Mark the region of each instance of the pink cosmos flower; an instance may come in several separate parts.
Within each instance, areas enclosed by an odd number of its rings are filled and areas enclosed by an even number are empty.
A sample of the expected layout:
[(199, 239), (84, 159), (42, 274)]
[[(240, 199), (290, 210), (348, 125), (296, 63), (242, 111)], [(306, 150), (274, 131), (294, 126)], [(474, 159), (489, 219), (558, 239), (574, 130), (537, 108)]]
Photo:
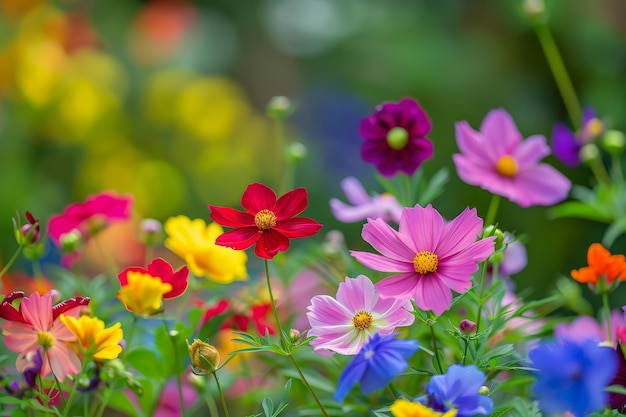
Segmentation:
[(373, 334), (378, 333), (382, 335), (393, 333), (396, 327), (412, 325), (414, 321), (413, 310), (410, 300), (393, 298), (387, 299), (382, 299), (369, 278), (361, 274), (356, 278), (346, 278), (344, 282), (339, 284), (336, 299), (326, 295), (319, 295), (312, 298), (307, 314), (311, 328), (307, 336), (317, 336), (310, 342), (314, 351), (323, 355), (327, 354), (331, 351), (345, 355), (356, 355)]
[[(83, 237), (88, 237), (98, 232), (104, 227), (112, 222), (130, 219), (132, 207), (132, 196), (128, 195), (118, 195), (112, 192), (104, 192), (99, 194), (89, 196), (84, 203), (75, 203), (68, 206), (62, 214), (51, 217), (48, 224), (48, 234), (57, 246), (61, 247), (61, 237), (65, 234), (75, 229), (78, 230)], [(77, 254), (71, 254), (64, 257), (63, 262), (65, 266), (70, 265), (77, 259)]]
[[(78, 374), (81, 368), (80, 360), (67, 342), (76, 341), (75, 337), (59, 319), (60, 314), (78, 317), (82, 308), (88, 305), (90, 298), (83, 297), (71, 298), (52, 307), (52, 297), (49, 293), (41, 295), (36, 292), (25, 298), (24, 292), (13, 292), (5, 297), (0, 304), (0, 317), (6, 320), (1, 327), (6, 347), (10, 350), (19, 353), (16, 363), (16, 367), (19, 372), (23, 372), (32, 365), (35, 357), (38, 353), (42, 359), (41, 376), (44, 377), (52, 371), (59, 380), (63, 382), (68, 374)], [(12, 303), (18, 298), (22, 298), (17, 310)]]
[(381, 255), (357, 251), (350, 252), (361, 264), (378, 271), (399, 273), (377, 282), (376, 287), (382, 298), (390, 298), (413, 299), (418, 307), (424, 310), (431, 310), (438, 315), (450, 308), (452, 297), (451, 289), (462, 294), (472, 286), (472, 274), (478, 270), (478, 263), (487, 259), (494, 251), (494, 236), (477, 240), (482, 233), (483, 221), (476, 215), (476, 210), (467, 208), (458, 216), (447, 224), (443, 218), (430, 204), (424, 208), (418, 205), (412, 208), (405, 208), (402, 213), (398, 232), (381, 219), (369, 219), (363, 228), (362, 237), (376, 249)]
[[(554, 331), (554, 335), (557, 340), (566, 340), (578, 342), (583, 342), (590, 339), (602, 343), (607, 343), (609, 339), (608, 327), (605, 319), (600, 323), (593, 317), (584, 315), (580, 315), (570, 323), (561, 323), (555, 326)], [(622, 327), (626, 326), (626, 318), (617, 310), (611, 311), (611, 338), (614, 348), (617, 344), (617, 339), (618, 329)]]
[(336, 219), (345, 223), (349, 223), (361, 221), (370, 218), (382, 218), (386, 221), (391, 220), (398, 223), (403, 208), (393, 195), (386, 193), (379, 195), (370, 196), (358, 179), (352, 177), (348, 177), (341, 181), (341, 186), (345, 194), (348, 201), (352, 206), (334, 198), (330, 200), (330, 204), (332, 212)]
[(480, 131), (473, 130), (465, 120), (455, 125), (457, 144), (461, 152), (452, 156), (460, 178), (466, 183), (478, 186), (494, 194), (500, 195), (523, 207), (538, 205), (552, 205), (566, 199), (572, 183), (556, 169), (546, 164), (540, 163), (541, 159), (550, 154), (550, 149), (544, 136), (540, 135), (531, 136), (524, 141), (512, 118), (505, 110), (497, 109), (489, 112), (481, 124)]

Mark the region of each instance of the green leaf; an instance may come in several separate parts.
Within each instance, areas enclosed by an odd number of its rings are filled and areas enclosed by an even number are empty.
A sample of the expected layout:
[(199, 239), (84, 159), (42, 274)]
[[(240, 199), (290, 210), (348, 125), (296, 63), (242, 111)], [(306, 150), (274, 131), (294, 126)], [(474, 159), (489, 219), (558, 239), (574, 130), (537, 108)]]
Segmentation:
[(417, 198), (417, 202), (422, 206), (424, 206), (430, 203), (440, 195), (441, 195), (444, 190), (445, 185), (448, 181), (449, 177), (449, 172), (448, 168), (444, 167), (437, 171), (430, 180)]
[(266, 417), (272, 417), (273, 413), (273, 402), (271, 398), (267, 397), (265, 397), (262, 402), (262, 407)]
[(606, 248), (610, 248), (612, 246), (616, 239), (620, 237), (626, 230), (626, 218), (620, 218), (615, 221), (609, 225), (604, 234), (602, 239), (602, 243)]
[(594, 205), (591, 205), (587, 203), (578, 201), (569, 201), (551, 208), (548, 212), (548, 216), (550, 219), (565, 218), (578, 218), (597, 221), (600, 222), (607, 223), (611, 221), (611, 216)]
[(159, 379), (164, 379), (167, 375), (163, 366), (159, 366), (164, 362), (156, 354), (153, 350), (146, 348), (135, 348), (126, 353), (125, 360), (129, 365), (144, 376)]
[(619, 385), (611, 385), (607, 387), (606, 386), (605, 391), (619, 394), (626, 395), (626, 387)]

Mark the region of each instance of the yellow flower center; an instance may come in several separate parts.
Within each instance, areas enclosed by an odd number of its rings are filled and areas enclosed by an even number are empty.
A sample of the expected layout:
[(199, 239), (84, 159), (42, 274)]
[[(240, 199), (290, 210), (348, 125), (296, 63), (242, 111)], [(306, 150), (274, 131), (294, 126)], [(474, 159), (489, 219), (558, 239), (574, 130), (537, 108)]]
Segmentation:
[(407, 146), (409, 140), (409, 136), (407, 130), (402, 127), (394, 127), (388, 131), (386, 139), (388, 144), (392, 149), (397, 150), (401, 150)]
[(37, 343), (41, 346), (46, 350), (50, 348), (54, 344), (55, 340), (54, 336), (50, 333), (46, 331), (38, 331), (37, 334)]
[(255, 223), (259, 230), (265, 231), (270, 229), (276, 225), (277, 219), (274, 213), (267, 209), (263, 209), (256, 214), (254, 218)]
[(413, 261), (415, 272), (422, 274), (432, 273), (437, 271), (438, 263), (438, 259), (437, 255), (429, 251), (422, 251), (417, 253)]
[(362, 310), (353, 315), (352, 322), (354, 327), (359, 330), (366, 330), (372, 325), (373, 319), (372, 315), (368, 311)]
[(497, 172), (504, 176), (509, 177), (514, 177), (517, 172), (517, 164), (514, 158), (510, 155), (504, 155), (497, 161), (496, 168)]
[(601, 134), (603, 130), (603, 122), (596, 118), (592, 118), (594, 119), (589, 120), (584, 127), (586, 131), (591, 137), (595, 137)]

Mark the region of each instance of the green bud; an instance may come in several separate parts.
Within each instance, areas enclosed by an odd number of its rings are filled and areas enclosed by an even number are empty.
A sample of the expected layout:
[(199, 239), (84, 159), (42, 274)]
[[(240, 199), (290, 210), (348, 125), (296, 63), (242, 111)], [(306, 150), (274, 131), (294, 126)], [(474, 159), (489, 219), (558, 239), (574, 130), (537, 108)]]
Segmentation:
[(289, 117), (293, 112), (293, 107), (290, 100), (286, 97), (282, 96), (276, 96), (272, 97), (266, 107), (266, 113), (271, 117), (275, 119), (285, 119)]
[(581, 149), (579, 155), (582, 162), (587, 164), (599, 158), (600, 153), (598, 148), (595, 144), (591, 143), (586, 143)]
[(616, 130), (609, 130), (603, 135), (601, 143), (602, 147), (610, 154), (616, 156), (621, 155), (626, 147), (626, 138), (623, 132)]
[(286, 150), (286, 155), (289, 161), (293, 163), (299, 163), (305, 160), (307, 156), (308, 151), (305, 145), (299, 142), (294, 142), (289, 144)]
[(289, 332), (289, 338), (292, 343), (296, 343), (299, 339), (301, 335), (300, 331), (292, 328)]
[(489, 225), (484, 228), (483, 237), (496, 236), (494, 241), (495, 245), (495, 251), (501, 250), (504, 244), (504, 239), (505, 235), (501, 230), (494, 225)]
[(401, 150), (408, 144), (409, 136), (407, 130), (402, 127), (396, 126), (398, 127), (394, 127), (388, 131), (386, 140), (388, 145), (395, 150)]
[(489, 395), (490, 393), (490, 388), (487, 386), (484, 385), (479, 388), (478, 393), (482, 395)]
[(77, 251), (82, 243), (82, 235), (78, 229), (72, 229), (71, 231), (64, 234), (60, 236), (60, 242), (63, 252), (67, 253), (71, 253)]

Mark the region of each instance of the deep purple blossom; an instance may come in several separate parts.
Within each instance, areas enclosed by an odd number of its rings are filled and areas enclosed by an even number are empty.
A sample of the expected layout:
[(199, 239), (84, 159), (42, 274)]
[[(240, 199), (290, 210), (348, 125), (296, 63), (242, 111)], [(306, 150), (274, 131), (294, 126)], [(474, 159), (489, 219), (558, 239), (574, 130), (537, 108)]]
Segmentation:
[(583, 342), (577, 342), (566, 340), (562, 343), (546, 342), (541, 344), (529, 353), (529, 357), (537, 371), (537, 381), (533, 388), (533, 392), (538, 399), (540, 407), (545, 414), (553, 414), (569, 411), (576, 417), (583, 417), (593, 412), (600, 411), (608, 401), (608, 394), (605, 390), (615, 375), (618, 368), (618, 361), (613, 348), (599, 345), (595, 340), (587, 340)]
[(358, 382), (363, 392), (368, 394), (378, 389), (384, 388), (391, 380), (408, 367), (408, 360), (418, 349), (418, 343), (414, 340), (397, 340), (395, 334), (391, 334), (382, 336), (377, 333), (372, 336), (368, 343), (363, 346), (359, 352), (340, 374), (337, 389), (334, 395), (335, 401), (342, 402), (352, 387)]
[(476, 415), (487, 415), (491, 413), (493, 409), (493, 400), (487, 396), (479, 393), (479, 389), (485, 382), (486, 378), (485, 373), (481, 371), (474, 365), (465, 366), (457, 365), (452, 365), (444, 375), (436, 375), (432, 377), (426, 387), (426, 395), (425, 402), (427, 406), (436, 411), (443, 413), (451, 409), (457, 409), (457, 417), (470, 417)]
[(459, 176), (467, 184), (478, 186), (494, 194), (502, 196), (522, 207), (527, 207), (537, 205), (550, 206), (567, 198), (572, 183), (554, 167), (539, 162), (551, 152), (544, 136), (535, 134), (524, 141), (512, 118), (505, 110), (497, 109), (489, 112), (484, 119), (478, 132), (473, 130), (465, 120), (455, 125), (457, 144), (461, 152), (452, 156)]
[[(613, 379), (609, 385), (618, 385), (626, 388), (626, 359), (622, 350), (619, 346), (615, 351), (616, 356), (618, 364), (618, 369)], [(613, 409), (617, 409), (620, 413), (624, 414), (626, 411), (626, 395), (612, 392), (609, 393), (608, 402), (609, 406)]]
[(583, 117), (580, 129), (574, 132), (568, 128), (565, 124), (558, 122), (554, 125), (552, 139), (552, 147), (554, 155), (567, 166), (575, 167), (581, 164), (580, 153), (581, 148), (603, 132), (605, 128), (603, 122), (598, 119), (594, 110), (590, 107), (586, 107), (583, 111)]
[(423, 162), (433, 156), (433, 144), (426, 136), (432, 127), (427, 115), (417, 102), (410, 98), (405, 98), (397, 103), (387, 102), (378, 106), (373, 114), (361, 121), (359, 133), (365, 141), (360, 152), (364, 161), (374, 164), (381, 175), (390, 178), (399, 172), (403, 173), (409, 176), (413, 175)]

